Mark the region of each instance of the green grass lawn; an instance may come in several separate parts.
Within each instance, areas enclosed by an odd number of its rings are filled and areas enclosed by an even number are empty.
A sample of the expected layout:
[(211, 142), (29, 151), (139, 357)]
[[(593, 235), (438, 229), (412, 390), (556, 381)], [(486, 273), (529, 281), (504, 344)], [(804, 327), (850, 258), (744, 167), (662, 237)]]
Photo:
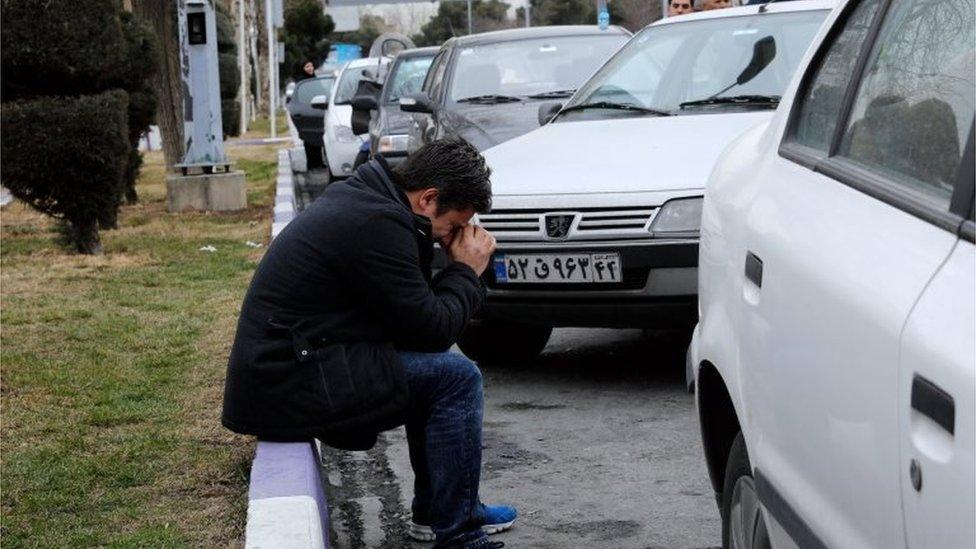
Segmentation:
[[(227, 214), (167, 214), (161, 154), (149, 153), (139, 187), (142, 203), (122, 208), (119, 229), (101, 233), (105, 254), (99, 257), (78, 256), (59, 246), (54, 223), (15, 202), (0, 213), (0, 329), (2, 426), (0, 449), (2, 517), (0, 532), (5, 547), (38, 546), (229, 546), (242, 542), (246, 510), (246, 483), (253, 446), (246, 438), (233, 435), (219, 425), (224, 371), (241, 299), (254, 268), (268, 242), (277, 151), (270, 147), (230, 147), (227, 152), (248, 175), (249, 210)], [(205, 245), (216, 246), (216, 253), (199, 251)], [(247, 240), (263, 244), (257, 249), (244, 244)]]

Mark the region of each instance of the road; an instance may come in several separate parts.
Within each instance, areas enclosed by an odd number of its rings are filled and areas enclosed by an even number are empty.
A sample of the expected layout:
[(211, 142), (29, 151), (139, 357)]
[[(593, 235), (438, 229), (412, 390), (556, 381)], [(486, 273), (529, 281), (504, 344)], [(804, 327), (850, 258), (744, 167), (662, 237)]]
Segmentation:
[[(540, 358), (516, 364), (484, 368), (485, 407), (481, 495), (483, 502), (515, 504), (521, 516), (512, 530), (494, 537), (514, 548), (605, 548), (609, 549), (708, 548), (720, 546), (721, 524), (705, 468), (692, 396), (684, 390), (684, 363), (688, 335), (631, 330), (557, 329)], [(386, 432), (369, 452), (348, 452), (325, 448), (323, 454), (331, 516), (331, 537), (334, 549), (423, 548), (430, 544), (410, 542), (405, 534), (413, 481), (403, 429)], [(313, 172), (298, 176), (298, 205), (301, 209), (325, 188), (323, 173)]]
[[(684, 389), (683, 355), (687, 338), (677, 334), (643, 333), (637, 330), (557, 329), (544, 354), (533, 362), (484, 369), (485, 401), (482, 501), (510, 503), (518, 507), (521, 517), (512, 530), (496, 537), (510, 547), (553, 548), (583, 547), (606, 548), (699, 548), (720, 546), (720, 520), (705, 470), (692, 397)], [(427, 544), (406, 542), (402, 521), (408, 520), (412, 480), (403, 430), (386, 433), (378, 445), (369, 452), (324, 451), (335, 548), (423, 547)]]

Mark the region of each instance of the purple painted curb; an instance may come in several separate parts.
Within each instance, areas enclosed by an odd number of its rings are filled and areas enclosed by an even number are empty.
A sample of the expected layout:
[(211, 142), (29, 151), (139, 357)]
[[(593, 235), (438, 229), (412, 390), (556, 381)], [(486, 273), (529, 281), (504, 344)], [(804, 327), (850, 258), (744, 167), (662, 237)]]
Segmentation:
[(281, 443), (258, 441), (256, 453), (251, 470), (249, 494), (249, 501), (278, 497), (301, 496), (310, 496), (317, 502), (325, 545), (329, 548), (329, 531), (328, 508), (321, 475), (320, 458), (314, 442), (302, 443)]

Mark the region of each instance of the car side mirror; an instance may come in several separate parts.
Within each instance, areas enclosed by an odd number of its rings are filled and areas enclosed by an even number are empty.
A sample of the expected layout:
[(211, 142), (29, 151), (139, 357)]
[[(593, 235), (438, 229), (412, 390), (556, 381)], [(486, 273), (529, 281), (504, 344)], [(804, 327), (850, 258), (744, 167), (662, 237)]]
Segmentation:
[(538, 107), (538, 121), (540, 126), (545, 125), (555, 117), (563, 107), (563, 103), (544, 103)]
[(310, 102), (311, 107), (315, 109), (322, 110), (326, 110), (329, 104), (327, 95), (315, 95)]
[(431, 101), (425, 92), (417, 92), (400, 98), (399, 103), (400, 109), (405, 112), (420, 113), (424, 113), (429, 114), (433, 113), (433, 106)]
[(737, 78), (736, 84), (741, 85), (751, 80), (770, 64), (776, 55), (776, 48), (775, 39), (771, 36), (767, 36), (755, 42), (752, 57), (749, 63)]
[(353, 97), (350, 103), (354, 110), (367, 111), (377, 110), (378, 106), (376, 98), (371, 95), (358, 95)]

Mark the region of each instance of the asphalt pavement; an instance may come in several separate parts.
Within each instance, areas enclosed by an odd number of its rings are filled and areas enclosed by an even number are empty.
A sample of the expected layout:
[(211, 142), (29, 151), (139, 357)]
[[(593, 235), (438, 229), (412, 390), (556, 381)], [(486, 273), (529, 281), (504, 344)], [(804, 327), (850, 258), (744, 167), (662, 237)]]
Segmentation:
[[(624, 330), (558, 329), (540, 358), (522, 363), (484, 368), (485, 406), (481, 500), (516, 505), (521, 516), (513, 529), (495, 537), (513, 548), (702, 548), (720, 546), (720, 521), (703, 460), (692, 395), (685, 392), (683, 358), (688, 335)], [(422, 548), (430, 544), (408, 542), (403, 522), (408, 520), (413, 479), (403, 429), (385, 433), (377, 446), (368, 452), (324, 451), (335, 548)]]
[[(684, 356), (690, 334), (633, 330), (556, 329), (542, 356), (517, 363), (483, 368), (485, 399), (481, 497), (484, 502), (514, 504), (521, 515), (512, 530), (493, 537), (513, 548), (605, 548), (609, 549), (708, 548), (721, 546), (721, 523), (705, 467), (692, 395), (685, 390)], [(375, 447), (366, 453), (322, 449), (331, 518), (330, 531), (333, 549), (422, 548), (432, 545), (410, 541), (406, 535), (413, 479), (403, 429), (383, 433)], [(298, 176), (298, 202), (301, 210), (323, 190), (326, 182), (319, 171)]]

